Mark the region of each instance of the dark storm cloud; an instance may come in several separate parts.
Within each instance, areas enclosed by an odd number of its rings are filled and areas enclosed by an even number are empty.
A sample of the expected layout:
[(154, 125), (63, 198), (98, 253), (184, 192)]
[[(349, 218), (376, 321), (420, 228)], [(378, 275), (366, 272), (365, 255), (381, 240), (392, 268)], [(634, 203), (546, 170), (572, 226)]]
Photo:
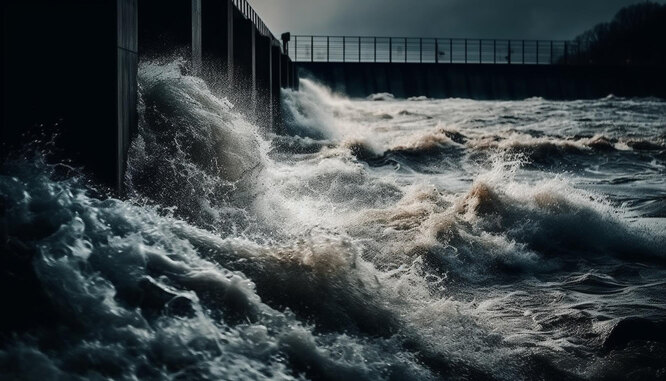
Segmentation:
[(482, 38), (570, 39), (599, 22), (609, 21), (620, 8), (641, 1), (637, 0), (522, 0), (500, 1), (496, 0), (250, 0), (252, 4), (275, 33), (290, 31), (297, 34), (425, 36)]

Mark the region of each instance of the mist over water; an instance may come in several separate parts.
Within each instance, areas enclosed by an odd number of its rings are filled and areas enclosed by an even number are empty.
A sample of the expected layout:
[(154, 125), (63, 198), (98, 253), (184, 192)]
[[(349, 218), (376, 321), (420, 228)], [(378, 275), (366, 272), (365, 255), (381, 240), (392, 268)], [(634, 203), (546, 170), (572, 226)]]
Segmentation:
[(269, 134), (246, 120), (223, 96), (212, 93), (201, 79), (181, 74), (178, 61), (165, 65), (145, 63), (140, 67), (141, 102), (139, 135), (132, 144), (126, 181), (130, 194), (129, 200), (102, 199), (81, 176), (63, 176), (60, 166), (45, 164), (41, 155), (5, 163), (0, 176), (0, 223), (5, 266), (1, 284), (9, 302), (0, 333), (0, 379), (301, 379), (324, 380), (531, 379), (660, 379), (666, 374), (666, 101), (616, 98), (562, 102), (533, 99), (514, 101), (431, 100), (423, 97), (401, 100), (380, 93), (365, 99), (346, 99), (311, 81), (301, 79), (300, 92), (283, 90), (284, 134)]

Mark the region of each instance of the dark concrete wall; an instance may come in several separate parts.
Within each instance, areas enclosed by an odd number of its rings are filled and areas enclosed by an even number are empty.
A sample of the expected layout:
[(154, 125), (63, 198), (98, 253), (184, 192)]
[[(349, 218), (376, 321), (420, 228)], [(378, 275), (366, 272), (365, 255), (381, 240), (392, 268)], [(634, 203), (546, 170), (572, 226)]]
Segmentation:
[(197, 74), (202, 62), (202, 34), (201, 30), (202, 16), (202, 0), (138, 0), (139, 8), (139, 22), (138, 26), (139, 34), (138, 48), (142, 60), (150, 60), (161, 59), (167, 61), (173, 60), (174, 56), (179, 56), (187, 60), (193, 73)]
[(88, 172), (103, 183), (116, 187), (121, 183), (130, 138), (136, 127), (137, 67), (137, 0), (6, 0), (1, 4), (3, 21), (2, 50), (2, 152), (5, 153), (35, 139), (35, 134), (43, 133), (48, 136), (58, 131), (56, 157), (72, 159), (74, 164), (84, 166)]
[(652, 96), (666, 98), (666, 69), (654, 67), (514, 65), (401, 63), (320, 63), (298, 62), (300, 77), (313, 77), (335, 90), (353, 97), (364, 97), (375, 93), (388, 92), (400, 98), (415, 96), (426, 96), (432, 98), (456, 97), (478, 99), (523, 99), (536, 96), (552, 99), (568, 99), (597, 98), (612, 94), (631, 97)]
[(191, 63), (192, 73), (195, 75), (201, 75), (202, 63), (202, 32), (201, 28), (202, 18), (202, 0), (191, 0), (191, 34), (192, 38), (191, 47)]
[(233, 80), (234, 56), (233, 32), (234, 24), (234, 6), (232, 0), (202, 0), (202, 44), (203, 76), (210, 87), (219, 92), (226, 91), (231, 85)]
[(116, 91), (117, 125), (118, 143), (116, 149), (116, 156), (115, 177), (113, 186), (120, 194), (123, 190), (122, 186), (126, 167), (127, 157), (132, 138), (137, 133), (138, 125), (138, 113), (137, 109), (138, 97), (138, 80), (137, 75), (139, 58), (138, 53), (138, 5), (137, 0), (117, 0), (117, 34), (118, 38), (117, 57), (117, 87)]
[(282, 88), (291, 88), (290, 82), (291, 72), (292, 72), (291, 67), (292, 62), (288, 56), (283, 54), (281, 57), (281, 80), (280, 78)]
[(282, 55), (280, 45), (273, 43), (271, 47), (271, 102), (272, 122), (272, 126), (275, 131), (279, 131), (281, 128), (281, 106), (280, 101), (281, 77), (282, 69), (281, 65), (282, 61)]
[(262, 126), (268, 128), (272, 127), (271, 94), (271, 46), (272, 42), (270, 38), (255, 32), (255, 46), (256, 86), (256, 103), (257, 101), (256, 114), (258, 123)]
[(122, 185), (129, 145), (137, 127), (137, 72), (139, 59), (171, 61), (175, 54), (188, 60), (192, 75), (200, 75), (215, 89), (224, 90), (242, 111), (257, 119), (269, 128), (278, 125), (280, 87), (296, 87), (295, 65), (283, 54), (277, 41), (259, 33), (256, 27), (238, 11), (230, 0), (6, 0), (2, 4), (3, 33), (2, 86), (2, 153), (17, 150), (40, 135), (52, 136), (54, 131), (60, 133), (55, 149), (62, 154), (56, 159), (72, 159), (76, 165), (84, 166), (93, 177), (119, 190)]
[(234, 47), (233, 52), (233, 59), (234, 61), (232, 90), (230, 94), (230, 98), (240, 109), (249, 113), (254, 113), (256, 96), (256, 52), (255, 48), (256, 44), (256, 29), (250, 20), (246, 19), (237, 9), (234, 9), (233, 42)]

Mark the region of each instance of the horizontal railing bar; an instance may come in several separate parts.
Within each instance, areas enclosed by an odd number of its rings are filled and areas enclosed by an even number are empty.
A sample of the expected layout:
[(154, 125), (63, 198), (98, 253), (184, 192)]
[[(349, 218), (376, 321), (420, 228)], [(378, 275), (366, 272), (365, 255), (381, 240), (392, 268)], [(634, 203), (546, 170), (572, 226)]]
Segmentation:
[(294, 35), (291, 37), (308, 38), (312, 37), (317, 38), (344, 38), (353, 39), (364, 38), (401, 39), (412, 39), (416, 40), (421, 39), (439, 40), (470, 41), (512, 41), (519, 42), (523, 41), (528, 42), (547, 42), (574, 43), (578, 43), (572, 40), (554, 40), (532, 39), (520, 39), (492, 38), (472, 38), (450, 37), (415, 37), (393, 36), (380, 36), (358, 35)]

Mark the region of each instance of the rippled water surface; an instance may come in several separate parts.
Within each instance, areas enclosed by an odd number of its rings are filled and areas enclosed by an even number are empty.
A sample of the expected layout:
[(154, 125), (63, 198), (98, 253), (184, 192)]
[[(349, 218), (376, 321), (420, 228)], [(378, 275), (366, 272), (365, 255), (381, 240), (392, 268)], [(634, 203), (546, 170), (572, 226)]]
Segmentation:
[(377, 94), (365, 100), (349, 100), (305, 79), (299, 92), (283, 91), (282, 113), (286, 121), (281, 133), (267, 133), (243, 116), (221, 95), (213, 95), (200, 79), (180, 75), (177, 62), (166, 66), (143, 64), (140, 71), (141, 93), (140, 133), (132, 145), (126, 183), (130, 196), (124, 201), (103, 198), (97, 188), (59, 165), (44, 164), (43, 155), (5, 162), (0, 177), (0, 215), (4, 269), (1, 273), (5, 309), (0, 336), (0, 379), (310, 379), (314, 380), (541, 379), (665, 379), (666, 375), (666, 102), (658, 99), (605, 99), (558, 102), (544, 100), (498, 101), (395, 99), (389, 94)]

